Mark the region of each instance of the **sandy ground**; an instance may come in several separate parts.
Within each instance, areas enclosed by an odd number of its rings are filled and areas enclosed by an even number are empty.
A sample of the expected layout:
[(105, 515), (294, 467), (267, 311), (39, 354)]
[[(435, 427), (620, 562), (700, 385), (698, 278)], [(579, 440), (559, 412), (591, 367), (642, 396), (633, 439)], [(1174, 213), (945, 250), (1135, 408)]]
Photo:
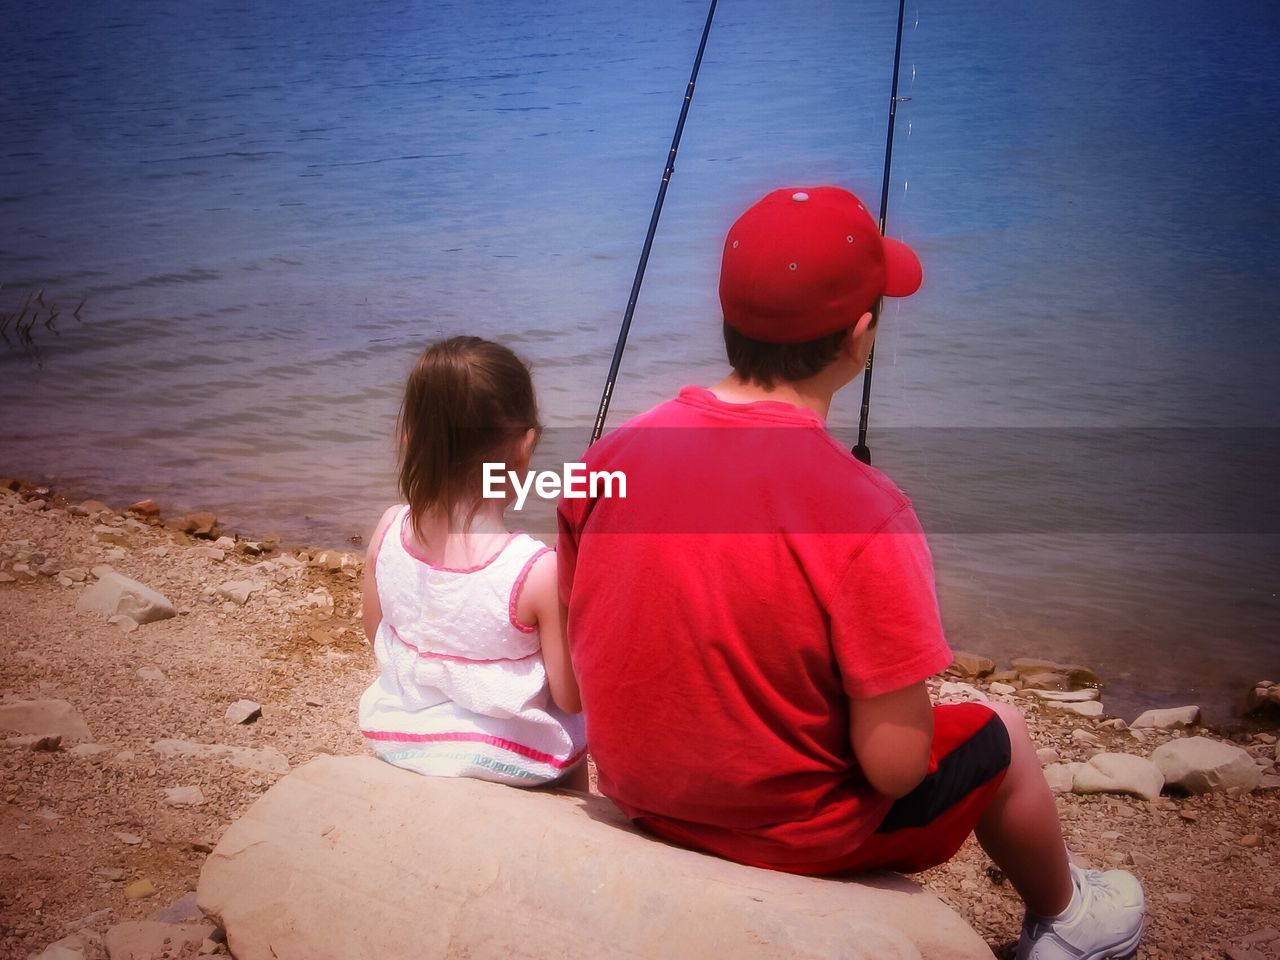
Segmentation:
[[(224, 831), (279, 775), (240, 769), (222, 758), (163, 756), (152, 745), (165, 739), (278, 750), (295, 767), (319, 753), (355, 754), (365, 749), (355, 729), (355, 702), (375, 670), (358, 625), (358, 567), (355, 556), (299, 550), (248, 555), (242, 542), (225, 551), (173, 529), (108, 513), (77, 517), (55, 498), (29, 489), (21, 495), (0, 489), (0, 685), (4, 703), (35, 699), (69, 700), (90, 728), (89, 738), (67, 738), (54, 750), (38, 750), (17, 733), (0, 731), (0, 958), (25, 958), (82, 924), (101, 930), (123, 920), (143, 919), (195, 888), (202, 861)], [(1096, 867), (1122, 865), (1138, 874), (1146, 885), (1151, 918), (1140, 958), (1280, 958), (1280, 792), (1273, 788), (1243, 796), (1161, 797), (1153, 801), (1107, 795), (1058, 797), (1072, 852)], [(1010, 954), (1021, 920), (1020, 902), (972, 841), (953, 862), (920, 878), (972, 923), (1002, 957)], [(1156, 732), (1140, 742), (1130, 732), (1101, 728), (1098, 721), (1043, 712), (1029, 697), (1007, 696), (1025, 709), (1040, 746), (1055, 747), (1063, 760), (1085, 760), (1104, 749), (1145, 755), (1175, 733)], [(103, 563), (154, 588), (172, 601), (179, 615), (126, 631), (97, 614), (76, 612), (77, 599)], [(262, 704), (262, 717), (244, 725), (226, 719), (227, 707), (244, 697)], [(1240, 743), (1265, 761), (1275, 757), (1271, 733), (1235, 734)], [(198, 785), (205, 802), (173, 806), (165, 790)], [(217, 591), (240, 580), (257, 585), (244, 604)], [(145, 878), (155, 892), (135, 899), (125, 890)]]

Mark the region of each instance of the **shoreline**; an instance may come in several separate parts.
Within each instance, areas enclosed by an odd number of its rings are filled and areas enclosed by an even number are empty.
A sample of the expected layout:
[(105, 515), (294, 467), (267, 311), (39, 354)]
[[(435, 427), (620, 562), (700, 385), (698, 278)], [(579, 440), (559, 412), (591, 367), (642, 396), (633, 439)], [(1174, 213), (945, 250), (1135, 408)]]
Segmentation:
[[(0, 571), (28, 568), (0, 587), (1, 709), (37, 701), (65, 703), (61, 741), (32, 728), (0, 732), (0, 957), (24, 957), (67, 935), (85, 941), (85, 960), (101, 960), (92, 944), (116, 924), (155, 916), (172, 921), (178, 909), (222, 832), (281, 776), (319, 754), (364, 754), (355, 725), (356, 700), (376, 671), (358, 624), (360, 558), (337, 551), (257, 549), (261, 541), (220, 541), (215, 525), (196, 536), (109, 510), (27, 496), (0, 489)], [(1002, 699), (1023, 709), (1055, 789), (1069, 847), (1089, 866), (1131, 868), (1147, 886), (1151, 926), (1140, 958), (1179, 958), (1280, 958), (1280, 934), (1267, 938), (1280, 908), (1273, 853), (1280, 844), (1280, 770), (1274, 733), (1222, 733), (1200, 727), (1129, 729), (1127, 723), (1073, 711), (1098, 700), (1086, 668), (1029, 662), (1001, 671), (980, 657), (960, 653), (952, 671), (929, 684), (936, 699)], [(1201, 738), (1243, 754), (1260, 771), (1258, 789), (1195, 795), (1106, 782), (1102, 793), (1082, 792), (1081, 772), (1101, 753), (1148, 771), (1147, 758), (1164, 745)], [(916, 878), (954, 907), (1004, 957), (1016, 937), (1021, 907), (971, 840), (956, 859)], [(161, 593), (174, 615), (143, 623), (79, 609), (85, 594), (115, 571)]]
[[(1144, 687), (1141, 680), (1127, 674), (1121, 677), (1106, 676), (1107, 685), (1123, 707), (1123, 712), (1136, 714), (1148, 709), (1180, 706), (1192, 701), (1202, 708), (1206, 728), (1228, 735), (1233, 733), (1272, 729), (1273, 725), (1280, 726), (1280, 711), (1273, 722), (1258, 722), (1244, 715), (1241, 708), (1248, 695), (1248, 687), (1198, 698), (1192, 693), (1190, 700), (1174, 695), (1172, 690), (1153, 691)], [(99, 503), (121, 516), (129, 515), (128, 505), (117, 509), (98, 498), (94, 491), (73, 480), (60, 487), (53, 479), (41, 481), (0, 473), (0, 495), (10, 489), (27, 499), (43, 499), (54, 509), (68, 510), (84, 502)], [(356, 562), (363, 563), (365, 533), (355, 533), (343, 539), (342, 545), (289, 539), (276, 532), (245, 531), (239, 525), (218, 525), (218, 534), (231, 536), (237, 542), (271, 542), (277, 550), (310, 557), (322, 553), (352, 554)], [(149, 522), (155, 521), (172, 532), (181, 532), (184, 518), (192, 516), (220, 516), (202, 505), (167, 518), (158, 504), (156, 516), (141, 518)], [(1058, 659), (1053, 650), (1037, 649), (1020, 652), (1016, 655)], [(554, 540), (534, 531), (533, 535), (554, 547)], [(370, 531), (376, 522), (378, 510), (371, 510)], [(134, 502), (157, 503), (150, 496)], [(1256, 680), (1280, 679), (1259, 676)], [(959, 642), (952, 645), (959, 650)]]

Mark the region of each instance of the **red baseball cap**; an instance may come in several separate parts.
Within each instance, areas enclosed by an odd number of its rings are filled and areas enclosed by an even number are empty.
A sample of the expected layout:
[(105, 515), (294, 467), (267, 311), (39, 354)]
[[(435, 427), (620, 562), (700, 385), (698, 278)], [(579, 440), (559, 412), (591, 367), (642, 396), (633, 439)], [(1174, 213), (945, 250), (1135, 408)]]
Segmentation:
[(917, 291), (922, 281), (922, 269), (917, 255), (903, 243), (880, 235), (876, 221), (856, 196), (837, 186), (783, 188), (769, 193), (741, 215), (728, 232), (723, 253), (719, 292), (725, 323), (751, 339), (772, 343), (798, 343), (813, 340), (850, 326), (882, 296), (906, 297)]

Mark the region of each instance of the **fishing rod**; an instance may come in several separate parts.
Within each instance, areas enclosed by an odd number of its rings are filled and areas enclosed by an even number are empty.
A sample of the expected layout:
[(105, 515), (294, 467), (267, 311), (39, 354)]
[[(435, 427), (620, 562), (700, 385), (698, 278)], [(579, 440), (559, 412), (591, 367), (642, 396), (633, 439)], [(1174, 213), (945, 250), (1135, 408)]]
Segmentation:
[(674, 170), (674, 164), (716, 7), (717, 0), (711, 0), (707, 16), (678, 119), (654, 207), (616, 344), (606, 383), (603, 391), (593, 429), (590, 443), (594, 444), (602, 434), (627, 339), (669, 182)]
[[(891, 91), (889, 102), (886, 143), (878, 226), (881, 236), (885, 235), (891, 172), (891, 162), (897, 104), (906, 99), (898, 97), (901, 46), (905, 9), (905, 0), (900, 0), (898, 14)], [(866, 360), (857, 443), (851, 451), (860, 462), (871, 465), (871, 454), (866, 441), (868, 425), (874, 355), (874, 342)], [(878, 323), (883, 304), (883, 296), (873, 306), (873, 325)]]

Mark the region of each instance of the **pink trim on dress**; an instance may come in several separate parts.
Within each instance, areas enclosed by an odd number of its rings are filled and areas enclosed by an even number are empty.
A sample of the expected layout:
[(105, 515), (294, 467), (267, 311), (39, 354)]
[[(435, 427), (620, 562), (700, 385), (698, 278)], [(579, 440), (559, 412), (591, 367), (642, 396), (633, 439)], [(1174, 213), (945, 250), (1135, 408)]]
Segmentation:
[(586, 749), (562, 759), (510, 740), (481, 733), (459, 731), (455, 732), (422, 734), (416, 733), (369, 730), (361, 730), (366, 739), (378, 741), (421, 743), (454, 742), (476, 742), (494, 746), (517, 754), (533, 761), (547, 764), (558, 769), (562, 769), (571, 766), (581, 758)]
[(520, 657), (485, 659), (477, 659), (425, 650), (416, 646), (403, 638), (394, 627), (388, 624), (388, 628), (395, 639), (424, 659), (436, 659), (453, 662), (472, 664), (487, 664), (505, 662), (519, 662), (537, 655), (541, 650), (536, 650)]
[(532, 633), (537, 630), (537, 626), (526, 625), (518, 620), (516, 611), (518, 596), (535, 562), (546, 553), (551, 552), (551, 548), (543, 546), (527, 560), (514, 581), (509, 598), (509, 620), (512, 626), (525, 633)]
[(384, 526), (376, 543), (372, 545), (372, 553), (369, 562), (376, 569), (376, 564), (381, 552), (382, 547), (385, 541), (387, 533), (395, 523), (394, 519)]
[(435, 563), (419, 553), (412, 547), (406, 537), (406, 525), (409, 519), (409, 511), (407, 507), (400, 525), (400, 539), (402, 548), (413, 558), (438, 571), (462, 574), (467, 574), (477, 572), (486, 568), (496, 561), (515, 538), (519, 535), (519, 531), (511, 533), (495, 553), (481, 564), (466, 568), (454, 568)]

